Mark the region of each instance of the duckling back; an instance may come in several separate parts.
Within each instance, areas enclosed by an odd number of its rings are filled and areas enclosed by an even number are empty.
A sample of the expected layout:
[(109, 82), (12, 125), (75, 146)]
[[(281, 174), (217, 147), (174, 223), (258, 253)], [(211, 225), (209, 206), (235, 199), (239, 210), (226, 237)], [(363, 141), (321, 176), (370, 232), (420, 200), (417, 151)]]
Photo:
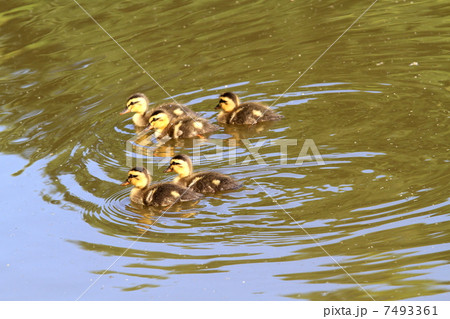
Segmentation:
[(222, 191), (234, 190), (242, 187), (242, 184), (237, 181), (230, 176), (215, 172), (199, 172), (183, 178), (179, 179), (177, 183), (184, 186), (188, 187), (196, 192), (201, 193), (214, 193)]
[(241, 104), (235, 108), (232, 112), (228, 113), (222, 121), (228, 124), (255, 124), (261, 122), (278, 120), (284, 117), (278, 114), (268, 107), (262, 104), (254, 102), (247, 102)]
[(177, 202), (193, 201), (198, 200), (203, 196), (197, 193), (191, 189), (176, 184), (170, 183), (158, 183), (150, 186), (144, 189), (133, 189), (130, 195), (132, 201), (142, 205), (149, 206), (167, 206), (175, 204)]
[(160, 105), (145, 112), (143, 116), (138, 119), (133, 119), (133, 120), (137, 126), (136, 121), (139, 121), (139, 126), (147, 126), (150, 118), (154, 112), (158, 110), (162, 110), (166, 112), (171, 118), (173, 120), (180, 118), (188, 117), (189, 118), (193, 117), (194, 118), (198, 117), (197, 113), (188, 107), (184, 105), (173, 103), (166, 103)]
[(171, 124), (171, 126), (168, 131), (169, 136), (176, 139), (181, 138), (189, 138), (202, 137), (202, 135), (211, 133), (217, 131), (220, 127), (211, 123), (207, 120), (199, 117), (193, 118), (187, 116), (174, 120)]
[(160, 105), (150, 111), (147, 121), (151, 114), (152, 113), (156, 110), (163, 110), (170, 114), (173, 118), (179, 118), (187, 116), (188, 117), (194, 117), (194, 118), (198, 116), (193, 110), (186, 106), (181, 104), (173, 103), (167, 103)]

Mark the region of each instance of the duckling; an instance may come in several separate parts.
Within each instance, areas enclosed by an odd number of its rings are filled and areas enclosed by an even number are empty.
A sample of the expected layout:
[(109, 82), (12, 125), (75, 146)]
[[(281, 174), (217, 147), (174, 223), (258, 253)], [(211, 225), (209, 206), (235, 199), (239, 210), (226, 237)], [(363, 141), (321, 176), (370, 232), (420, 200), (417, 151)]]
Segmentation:
[(283, 116), (276, 113), (267, 106), (256, 102), (246, 102), (241, 104), (238, 96), (231, 92), (227, 92), (220, 95), (220, 99), (216, 109), (222, 109), (218, 115), (218, 123), (235, 124), (255, 124), (260, 122), (276, 120), (283, 118)]
[(140, 127), (144, 127), (148, 125), (148, 120), (153, 112), (158, 109), (164, 110), (170, 113), (173, 117), (177, 117), (186, 116), (196, 117), (198, 115), (192, 110), (184, 105), (172, 103), (167, 103), (160, 105), (153, 109), (149, 109), (149, 100), (145, 94), (141, 93), (135, 93), (128, 98), (125, 109), (119, 114), (122, 115), (130, 112), (134, 112), (133, 118), (133, 122), (136, 126)]
[(203, 138), (203, 134), (206, 134), (214, 132), (218, 130), (219, 126), (212, 124), (207, 120), (199, 117), (193, 118), (186, 116), (178, 118), (173, 118), (169, 113), (164, 110), (155, 110), (150, 116), (148, 130), (154, 129), (156, 137), (159, 138), (166, 136), (176, 139), (181, 138), (193, 138), (198, 137)]
[(142, 205), (153, 206), (165, 206), (172, 205), (178, 201), (194, 201), (199, 199), (203, 196), (183, 186), (172, 183), (162, 183), (151, 185), (151, 176), (145, 168), (136, 167), (128, 171), (128, 178), (120, 185), (125, 186), (130, 184), (135, 185), (130, 194), (131, 201), (135, 202)]
[(215, 193), (221, 191), (232, 190), (240, 188), (242, 184), (238, 182), (231, 177), (220, 173), (208, 171), (204, 172), (193, 173), (193, 167), (191, 159), (186, 155), (181, 154), (172, 158), (168, 167), (164, 172), (170, 172), (175, 171), (178, 175), (173, 181), (175, 184), (187, 187), (198, 193)]

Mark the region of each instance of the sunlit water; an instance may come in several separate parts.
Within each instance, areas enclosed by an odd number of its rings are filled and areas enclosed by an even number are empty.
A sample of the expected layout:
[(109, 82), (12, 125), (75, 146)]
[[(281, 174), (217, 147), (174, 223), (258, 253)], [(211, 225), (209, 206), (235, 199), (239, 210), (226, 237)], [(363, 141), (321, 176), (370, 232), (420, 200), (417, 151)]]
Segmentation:
[[(372, 300), (443, 300), (449, 298), (448, 144), (449, 64), (445, 49), (449, 27), (445, 22), (444, 2), (380, 2), (373, 6), (311, 69), (307, 69), (371, 3), (367, 2), (297, 1), (264, 2), (244, 1), (213, 4), (203, 1), (167, 4), (161, 1), (148, 5), (133, 0), (112, 4), (108, 1), (80, 2), (149, 74), (147, 74), (72, 1), (12, 1), (2, 4), (0, 78), (2, 208), (0, 275), (2, 300)], [(204, 140), (170, 142), (158, 148), (144, 138), (138, 140), (129, 115), (118, 116), (130, 94), (140, 91), (149, 95), (152, 105), (177, 99), (215, 123), (218, 95), (226, 91), (237, 92), (243, 101), (258, 100), (271, 106), (286, 118), (270, 124), (248, 128), (224, 127)], [(145, 208), (129, 202), (129, 189), (119, 187), (130, 167), (139, 164), (151, 168), (154, 181), (171, 181), (175, 176), (162, 172), (171, 156), (182, 152), (193, 157), (196, 170), (214, 170), (228, 174), (245, 183), (241, 189), (203, 198), (199, 202), (178, 204), (166, 210)]]

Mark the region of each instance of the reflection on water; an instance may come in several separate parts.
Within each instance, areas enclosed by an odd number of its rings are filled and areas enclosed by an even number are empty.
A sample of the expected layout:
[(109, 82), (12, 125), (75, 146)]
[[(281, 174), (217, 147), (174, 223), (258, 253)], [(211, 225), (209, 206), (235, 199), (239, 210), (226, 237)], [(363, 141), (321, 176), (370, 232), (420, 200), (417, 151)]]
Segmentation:
[[(28, 260), (23, 269), (11, 268), (9, 276), (18, 289), (14, 297), (0, 295), (1, 299), (76, 299), (85, 288), (75, 286), (105, 274), (82, 299), (257, 300), (267, 299), (352, 300), (444, 299), (448, 294), (448, 190), (448, 58), (443, 51), (449, 26), (444, 24), (444, 3), (377, 3), (297, 84), (281, 95), (366, 7), (364, 3), (347, 1), (338, 6), (327, 2), (222, 2), (214, 5), (201, 1), (181, 5), (158, 1), (149, 5), (126, 2), (112, 4), (101, 0), (84, 6), (174, 98), (215, 123), (217, 96), (226, 91), (237, 92), (242, 101), (259, 100), (285, 116), (284, 120), (248, 127), (225, 126), (205, 140), (178, 140), (156, 145), (145, 135), (137, 135), (130, 117), (117, 115), (131, 92), (144, 91), (155, 106), (171, 99), (138, 66), (73, 3), (9, 1), (0, 17), (1, 45), (0, 150), (4, 159), (16, 156), (27, 160), (23, 166), (8, 164), (5, 184), (14, 189), (17, 181), (28, 180), (16, 193), (29, 199), (27, 203), (5, 196), (5, 210), (18, 212), (4, 215), (8, 225), (14, 225), (26, 210), (39, 217), (35, 222), (29, 215), (20, 220), (23, 229), (40, 229), (56, 223), (55, 235), (38, 237), (39, 249), (12, 237), (10, 227), (5, 231), (4, 246), (20, 247), (21, 255), (9, 254), (7, 264)], [(119, 186), (129, 168), (138, 164), (151, 168), (154, 181), (169, 181), (174, 177), (161, 172), (172, 156), (181, 152), (193, 157), (196, 169), (220, 171), (244, 182), (244, 188), (172, 207), (167, 211), (142, 207), (129, 202), (129, 189)], [(50, 263), (81, 252), (89, 253), (74, 262), (78, 269), (64, 268), (52, 278), (45, 278), (48, 287), (65, 277), (65, 296), (50, 291), (39, 297), (27, 289), (29, 282), (41, 284), (39, 275), (46, 273)], [(312, 140), (320, 153), (322, 162), (313, 156), (298, 161), (306, 140)], [(56, 252), (52, 259), (36, 262), (35, 249)], [(361, 289), (307, 234), (311, 235), (368, 293)], [(74, 235), (68, 235), (65, 220), (76, 217), (69, 227)], [(122, 256), (110, 269), (113, 260)]]

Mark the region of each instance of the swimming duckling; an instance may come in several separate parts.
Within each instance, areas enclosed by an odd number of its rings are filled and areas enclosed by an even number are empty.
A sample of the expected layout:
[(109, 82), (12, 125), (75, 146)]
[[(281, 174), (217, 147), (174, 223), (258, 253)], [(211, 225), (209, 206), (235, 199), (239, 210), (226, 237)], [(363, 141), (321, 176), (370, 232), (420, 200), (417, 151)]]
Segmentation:
[(193, 173), (193, 167), (191, 159), (186, 155), (180, 155), (175, 156), (171, 160), (169, 166), (164, 172), (170, 172), (174, 171), (179, 175), (172, 181), (178, 185), (187, 187), (198, 193), (215, 193), (219, 191), (233, 190), (239, 188), (243, 185), (231, 177), (220, 173), (208, 171), (204, 172)]
[(153, 206), (166, 206), (171, 205), (179, 201), (192, 201), (200, 199), (202, 195), (184, 187), (173, 183), (162, 183), (151, 185), (151, 177), (149, 173), (145, 168), (136, 167), (128, 171), (128, 178), (120, 185), (126, 186), (130, 184), (135, 185), (130, 194), (131, 201), (135, 202), (142, 205)]
[(173, 103), (167, 103), (160, 105), (153, 109), (149, 109), (149, 100), (145, 94), (141, 93), (135, 93), (128, 98), (125, 109), (119, 114), (122, 115), (130, 112), (134, 112), (133, 118), (133, 122), (136, 126), (143, 127), (147, 126), (150, 116), (154, 111), (159, 109), (164, 110), (168, 112), (174, 117), (189, 116), (195, 117), (198, 115), (192, 110), (184, 105)]
[(193, 118), (186, 116), (178, 118), (173, 118), (169, 113), (164, 110), (155, 110), (150, 116), (148, 130), (154, 129), (157, 138), (161, 138), (167, 135), (168, 136), (175, 139), (182, 138), (193, 138), (198, 137), (203, 138), (203, 134), (206, 134), (214, 132), (218, 130), (219, 126), (212, 124), (206, 119), (198, 117)]
[(241, 104), (238, 96), (231, 92), (227, 92), (220, 95), (220, 99), (216, 109), (220, 108), (221, 110), (218, 116), (218, 123), (235, 124), (255, 124), (260, 122), (276, 120), (283, 118), (283, 116), (276, 113), (267, 106), (256, 102), (246, 102)]

